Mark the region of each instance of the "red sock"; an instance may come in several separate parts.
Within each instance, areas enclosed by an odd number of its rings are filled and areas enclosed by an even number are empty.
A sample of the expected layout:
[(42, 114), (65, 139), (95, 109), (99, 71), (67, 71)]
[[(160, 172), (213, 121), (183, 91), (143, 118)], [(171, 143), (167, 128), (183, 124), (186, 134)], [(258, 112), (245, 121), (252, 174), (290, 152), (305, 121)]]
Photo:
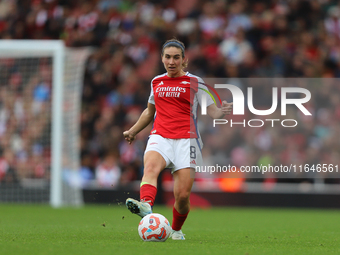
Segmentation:
[(140, 189), (140, 200), (143, 201), (148, 202), (152, 207), (154, 204), (155, 199), (157, 192), (157, 188), (155, 186), (148, 184), (143, 184)]
[(185, 214), (179, 214), (177, 210), (173, 206), (173, 214), (172, 229), (176, 231), (182, 230), (181, 229), (188, 215), (189, 211)]

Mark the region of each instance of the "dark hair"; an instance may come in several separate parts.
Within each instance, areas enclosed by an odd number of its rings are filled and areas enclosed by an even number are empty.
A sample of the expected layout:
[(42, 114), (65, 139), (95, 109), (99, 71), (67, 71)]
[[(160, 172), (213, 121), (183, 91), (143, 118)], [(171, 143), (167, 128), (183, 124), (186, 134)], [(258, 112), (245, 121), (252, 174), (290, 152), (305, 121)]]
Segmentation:
[[(181, 50), (182, 54), (182, 58), (186, 57), (185, 56), (185, 47), (184, 43), (174, 38), (174, 39), (167, 40), (163, 45), (162, 48), (162, 53), (161, 55), (163, 56), (165, 48), (171, 47), (175, 47)], [(188, 60), (187, 60), (183, 62), (182, 67), (185, 68), (188, 66)]]
[(182, 53), (182, 57), (184, 58), (185, 56), (185, 52), (184, 54), (185, 49), (185, 45), (180, 41), (176, 39), (171, 39), (169, 40), (168, 40), (163, 44), (162, 49), (162, 56), (164, 52), (165, 47), (166, 48), (171, 47), (175, 47), (180, 49)]

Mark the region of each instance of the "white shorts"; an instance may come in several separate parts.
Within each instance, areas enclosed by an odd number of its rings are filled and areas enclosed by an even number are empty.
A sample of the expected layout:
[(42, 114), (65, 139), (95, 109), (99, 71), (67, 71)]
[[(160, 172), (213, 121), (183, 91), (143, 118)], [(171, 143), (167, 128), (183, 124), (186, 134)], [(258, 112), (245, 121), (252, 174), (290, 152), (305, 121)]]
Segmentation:
[(174, 139), (164, 138), (159, 135), (150, 135), (148, 141), (145, 153), (149, 151), (155, 151), (161, 154), (166, 162), (166, 168), (172, 168), (172, 173), (180, 169), (187, 168), (191, 167), (195, 169), (196, 165), (201, 166), (202, 164), (202, 158), (201, 147), (197, 139), (192, 138), (182, 139)]

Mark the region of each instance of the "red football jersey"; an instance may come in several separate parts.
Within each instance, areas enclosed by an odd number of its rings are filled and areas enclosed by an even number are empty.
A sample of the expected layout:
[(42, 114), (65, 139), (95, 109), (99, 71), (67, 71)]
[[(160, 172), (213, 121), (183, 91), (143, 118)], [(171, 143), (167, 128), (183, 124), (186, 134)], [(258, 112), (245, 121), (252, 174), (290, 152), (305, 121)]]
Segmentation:
[[(203, 80), (202, 79), (187, 72), (184, 76), (172, 78), (168, 77), (166, 73), (155, 77), (151, 83), (151, 91), (149, 99), (149, 103), (155, 104), (156, 111), (153, 128), (150, 134), (158, 134), (165, 138), (177, 139), (188, 138), (199, 138), (196, 122), (197, 116), (197, 108), (202, 98), (200, 94), (205, 92), (199, 89), (200, 87), (207, 89), (203, 84)], [(215, 102), (209, 97), (207, 97), (207, 106)]]

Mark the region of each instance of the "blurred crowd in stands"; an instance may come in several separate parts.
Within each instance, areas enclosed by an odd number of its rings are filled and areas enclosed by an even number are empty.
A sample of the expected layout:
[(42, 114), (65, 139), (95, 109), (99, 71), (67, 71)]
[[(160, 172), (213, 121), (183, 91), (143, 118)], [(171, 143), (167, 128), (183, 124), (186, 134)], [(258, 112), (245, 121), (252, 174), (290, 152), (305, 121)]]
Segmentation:
[(0, 163), (0, 181), (9, 182), (17, 182), (24, 178), (49, 178), (50, 150), (50, 139), (51, 93), (52, 71), (50, 59), (43, 58), (39, 59), (35, 58), (1, 58), (0, 61)]
[[(2, 0), (0, 4), (0, 39), (63, 39), (68, 47), (92, 46), (96, 49), (87, 62), (82, 98), (81, 127), (81, 162), (85, 180), (95, 178), (102, 187), (118, 187), (140, 179), (143, 168), (142, 162), (144, 149), (150, 129), (143, 130), (131, 146), (123, 140), (122, 132), (133, 125), (147, 104), (151, 79), (156, 75), (165, 72), (160, 57), (161, 46), (165, 41), (175, 37), (186, 44), (186, 55), (189, 59), (188, 71), (201, 77), (240, 78), (292, 77), (297, 78), (335, 78), (333, 82), (313, 84), (307, 87), (313, 96), (307, 106), (313, 117), (305, 118), (297, 111), (291, 113), (290, 118), (299, 120), (297, 128), (271, 128), (269, 124), (260, 128), (223, 128), (223, 137), (217, 139), (203, 126), (205, 147), (204, 155), (208, 162), (221, 162), (221, 158), (234, 165), (327, 164), (340, 164), (340, 86), (336, 79), (340, 77), (340, 4), (334, 0), (227, 0), (204, 1), (200, 0), (143, 0), (139, 1), (127, 0)], [(1, 83), (0, 112), (0, 145), (5, 146), (3, 140), (9, 118), (3, 114), (6, 103), (6, 88)], [(314, 182), (314, 177), (320, 177), (320, 173), (310, 172), (298, 179), (294, 175), (278, 180), (276, 175), (263, 176), (259, 180), (302, 182)], [(268, 110), (271, 106), (271, 86), (269, 90), (265, 88), (257, 94), (256, 105)], [(2, 153), (0, 164), (0, 180), (4, 175), (5, 169), (20, 156), (13, 153)], [(328, 172), (328, 182), (337, 182)]]

